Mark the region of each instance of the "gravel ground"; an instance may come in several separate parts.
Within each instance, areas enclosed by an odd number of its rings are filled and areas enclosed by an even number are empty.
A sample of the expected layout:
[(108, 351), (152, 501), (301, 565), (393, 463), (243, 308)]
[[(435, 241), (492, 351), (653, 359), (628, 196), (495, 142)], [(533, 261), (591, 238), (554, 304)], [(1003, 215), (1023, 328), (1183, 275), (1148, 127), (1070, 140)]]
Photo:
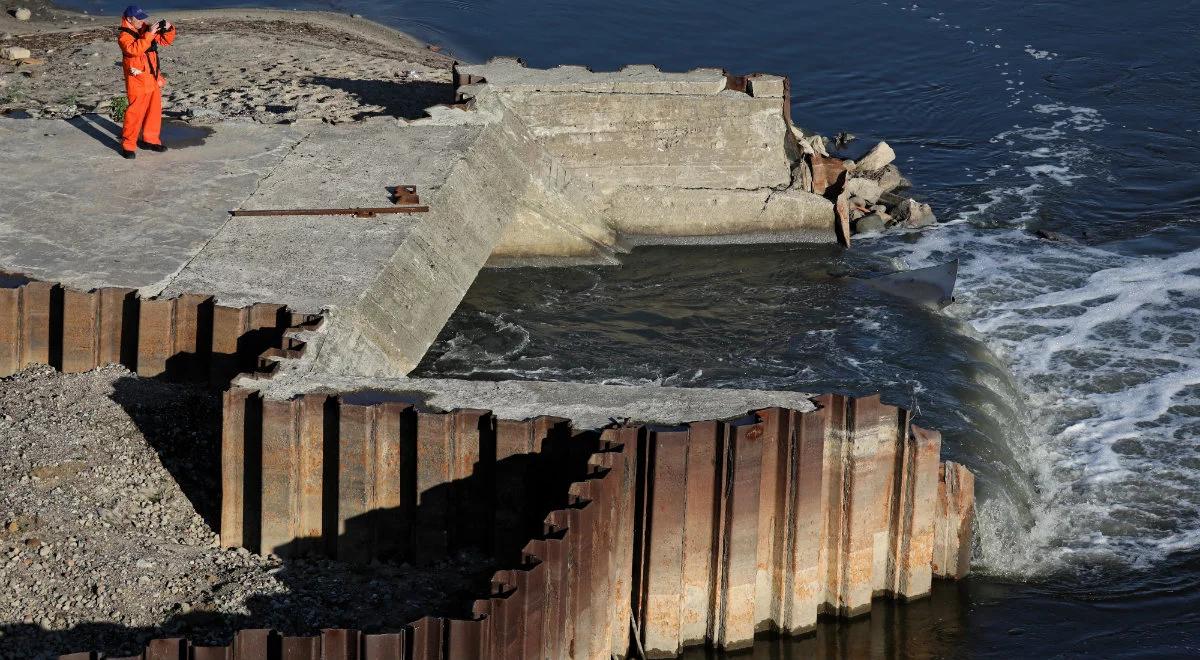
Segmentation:
[(0, 590), (0, 658), (49, 658), (63, 652), (94, 649), (129, 655), (153, 637), (184, 635), (206, 643), (227, 643), (234, 629), (267, 627), (294, 634), (311, 634), (324, 627), (356, 627), (374, 631), (394, 630), (424, 614), (467, 615), (473, 595), (487, 592), (483, 558), (468, 555), (430, 568), (385, 563), (360, 568), (326, 560), (285, 561), (219, 548), (217, 536), (204, 518), (216, 515), (219, 462), (219, 405), (213, 392), (137, 378), (122, 367), (109, 367), (83, 374), (63, 375), (47, 367), (34, 367), (0, 382)]
[[(450, 67), (453, 60), (401, 34), (388, 32), (366, 21), (320, 15), (262, 10), (216, 10), (165, 15), (178, 23), (177, 42), (161, 51), (162, 69), (169, 82), (164, 90), (164, 115), (185, 119), (245, 118), (270, 124), (311, 118), (340, 123), (372, 116), (421, 117), (426, 106), (453, 101)], [(0, 114), (18, 112), (37, 118), (69, 118), (86, 112), (110, 113), (113, 99), (124, 98), (120, 52), (116, 44), (118, 18), (98, 18), (49, 9), (35, 9), (35, 21), (23, 24), (0, 17), (0, 27), (13, 30), (0, 38), (0, 45), (29, 48), (33, 59), (20, 62), (0, 61)]]

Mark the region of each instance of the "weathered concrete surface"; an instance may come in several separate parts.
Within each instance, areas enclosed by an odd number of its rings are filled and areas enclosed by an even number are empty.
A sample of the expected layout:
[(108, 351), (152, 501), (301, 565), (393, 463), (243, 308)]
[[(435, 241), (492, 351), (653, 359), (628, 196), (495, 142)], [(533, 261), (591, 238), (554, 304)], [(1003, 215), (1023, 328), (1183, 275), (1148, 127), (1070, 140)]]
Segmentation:
[(545, 415), (570, 419), (576, 428), (582, 430), (601, 428), (614, 419), (627, 419), (636, 423), (672, 425), (696, 420), (739, 417), (751, 410), (769, 407), (784, 407), (801, 411), (813, 410), (811, 395), (795, 392), (731, 389), (679, 388), (655, 386), (631, 386), (562, 382), (520, 381), (479, 381), (417, 378), (389, 379), (366, 379), (307, 374), (282, 374), (268, 380), (242, 378), (235, 381), (237, 386), (260, 391), (268, 398), (283, 399), (314, 392), (362, 392), (376, 394), (387, 400), (402, 400), (440, 410), (471, 408), (491, 410), (497, 417), (520, 420)]
[[(426, 214), (356, 218), (349, 216), (230, 217), (217, 233), (166, 288), (166, 295), (198, 291), (209, 293), (225, 304), (242, 305), (270, 299), (299, 310), (315, 311), (328, 306), (347, 306), (367, 289), (414, 233), (429, 230)], [(469, 125), (401, 127), (391, 120), (378, 120), (356, 125), (322, 125), (315, 128), (260, 183), (255, 191), (240, 206), (247, 209), (390, 207), (388, 186), (403, 184), (416, 185), (424, 203), (434, 198), (451, 170), (478, 135), (481, 128)]]
[[(829, 201), (794, 186), (792, 171), (798, 152), (788, 123), (786, 83), (777, 76), (753, 76), (733, 85), (721, 70), (663, 73), (644, 65), (598, 74), (576, 66), (532, 71), (509, 59), (461, 69), (466, 106), (432, 108), (430, 118), (409, 122), (388, 119), (335, 127), (312, 122), (283, 127), (222, 122), (203, 144), (127, 161), (116, 158), (105, 131), (117, 126), (97, 117), (81, 123), (3, 121), (0, 142), (6, 152), (31, 154), (25, 165), (0, 170), (0, 187), (15, 198), (0, 217), (0, 267), (77, 287), (129, 286), (148, 294), (202, 293), (229, 307), (269, 301), (305, 313), (327, 310), (331, 334), (319, 358), (323, 372), (398, 377), (415, 367), (488, 259), (496, 263), (549, 258), (611, 262), (627, 243), (688, 238), (747, 240), (773, 234), (813, 241), (834, 240), (834, 211)], [(416, 184), (429, 213), (360, 219), (345, 216), (229, 217), (227, 210), (388, 206), (388, 186)]]
[[(90, 116), (69, 121), (0, 119), (0, 153), (6, 154), (6, 165), (0, 169), (0, 268), (85, 289), (101, 286), (126, 286), (155, 293), (207, 243), (228, 218), (227, 211), (241, 204), (303, 134), (303, 128), (242, 123), (223, 123), (200, 145), (158, 153), (142, 153), (137, 160), (125, 161), (114, 152), (119, 127), (105, 118)], [(166, 128), (166, 139), (172, 138), (172, 129)]]
[(413, 370), (457, 306), (509, 224), (518, 221), (531, 228), (559, 227), (569, 230), (571, 240), (594, 244), (585, 221), (589, 206), (583, 196), (515, 116), (502, 112), (494, 122), (485, 126), (448, 173), (445, 183), (428, 199), (431, 211), (418, 217), (398, 250), (353, 303), (332, 310), (330, 336), (319, 356), (320, 371), (364, 375), (402, 376)]
[(638, 186), (622, 188), (608, 196), (604, 208), (615, 228), (624, 236), (692, 237), (747, 236), (758, 233), (787, 234), (794, 240), (805, 240), (811, 242), (828, 242), (834, 217), (833, 203), (819, 195), (799, 190), (786, 189), (722, 190)]
[[(835, 214), (831, 203), (814, 194), (793, 188), (792, 167), (800, 154), (787, 119), (786, 81), (777, 76), (750, 77), (744, 92), (731, 89), (724, 73), (710, 68), (683, 73), (663, 73), (648, 65), (631, 66), (615, 72), (591, 72), (579, 66), (544, 70), (528, 69), (511, 58), (497, 58), (484, 65), (459, 66), (458, 73), (466, 83), (458, 91), (478, 109), (502, 108), (518, 116), (563, 169), (594, 184), (593, 193), (601, 212), (586, 225), (593, 236), (597, 226), (608, 227), (621, 243), (632, 237), (724, 236), (729, 243), (763, 232), (782, 232), (811, 241), (834, 241)], [(536, 257), (603, 258), (604, 250), (572, 239), (574, 231), (548, 232), (518, 220), (511, 224), (493, 254), (493, 262)], [(532, 235), (540, 237), (532, 245), (527, 238)]]

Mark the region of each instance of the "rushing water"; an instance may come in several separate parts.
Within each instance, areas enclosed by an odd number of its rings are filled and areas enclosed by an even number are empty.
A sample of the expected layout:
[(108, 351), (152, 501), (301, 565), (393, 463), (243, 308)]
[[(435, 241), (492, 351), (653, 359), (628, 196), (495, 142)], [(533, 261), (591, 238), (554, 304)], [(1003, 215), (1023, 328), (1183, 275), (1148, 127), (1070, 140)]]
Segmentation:
[[(570, 62), (605, 69), (651, 61), (670, 71), (717, 65), (736, 72), (767, 71), (791, 75), (795, 118), (805, 129), (859, 134), (845, 155), (856, 156), (881, 137), (893, 145), (917, 195), (932, 203), (944, 224), (929, 230), (858, 241), (853, 250), (788, 246), (640, 248), (619, 267), (484, 272), (421, 369), (428, 374), (884, 393), (888, 401), (917, 407), (922, 423), (944, 430), (948, 453), (979, 473), (980, 502), (974, 576), (961, 585), (939, 585), (929, 602), (881, 609), (867, 621), (824, 628), (816, 638), (758, 647), (761, 657), (858, 656), (1180, 656), (1200, 654), (1200, 349), (1200, 64), (1200, 3), (1193, 1), (861, 1), (804, 3), (589, 0), (443, 1), (356, 0), (289, 5), (358, 12), (442, 44), (469, 60), (516, 53), (536, 67)], [(855, 285), (835, 276), (927, 265), (955, 257), (962, 260), (957, 304), (938, 315)], [(1035, 228), (1057, 232), (1075, 242), (1050, 242), (1030, 235)]]

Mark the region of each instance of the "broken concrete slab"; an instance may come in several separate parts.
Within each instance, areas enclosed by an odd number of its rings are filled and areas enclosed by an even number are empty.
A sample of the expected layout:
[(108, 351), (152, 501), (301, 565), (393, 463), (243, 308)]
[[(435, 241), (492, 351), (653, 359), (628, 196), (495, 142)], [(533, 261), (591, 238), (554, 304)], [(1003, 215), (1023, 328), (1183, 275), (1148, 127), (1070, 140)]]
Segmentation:
[(881, 169), (892, 162), (896, 157), (895, 153), (889, 145), (882, 141), (876, 144), (876, 145), (857, 161), (856, 170), (862, 172), (873, 172)]
[(909, 228), (918, 228), (936, 224), (937, 220), (929, 204), (919, 203), (909, 198), (904, 200), (891, 211), (895, 223)]

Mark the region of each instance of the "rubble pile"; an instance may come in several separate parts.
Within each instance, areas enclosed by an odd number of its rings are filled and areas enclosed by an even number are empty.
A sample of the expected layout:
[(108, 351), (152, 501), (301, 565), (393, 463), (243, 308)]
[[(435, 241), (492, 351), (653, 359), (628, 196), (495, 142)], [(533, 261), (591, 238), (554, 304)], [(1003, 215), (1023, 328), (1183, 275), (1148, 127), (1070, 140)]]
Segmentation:
[(826, 138), (817, 134), (808, 135), (793, 125), (792, 130), (804, 155), (793, 168), (793, 187), (824, 196), (833, 202), (845, 234), (861, 234), (882, 231), (891, 227), (919, 228), (934, 225), (938, 221), (930, 206), (902, 194), (911, 185), (894, 163), (896, 154), (886, 142), (879, 142), (857, 161), (830, 156)]

